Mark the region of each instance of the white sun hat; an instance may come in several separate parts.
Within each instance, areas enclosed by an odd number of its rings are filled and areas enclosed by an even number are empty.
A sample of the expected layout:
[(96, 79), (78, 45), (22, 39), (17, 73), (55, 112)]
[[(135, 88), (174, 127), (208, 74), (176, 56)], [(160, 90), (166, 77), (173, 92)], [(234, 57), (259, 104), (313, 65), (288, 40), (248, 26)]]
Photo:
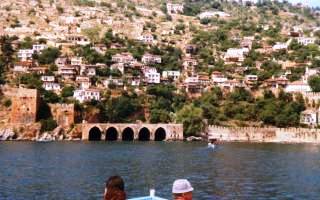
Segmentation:
[(175, 181), (174, 181), (172, 189), (172, 193), (174, 194), (178, 194), (190, 192), (194, 190), (191, 185), (189, 181), (185, 179), (179, 179)]

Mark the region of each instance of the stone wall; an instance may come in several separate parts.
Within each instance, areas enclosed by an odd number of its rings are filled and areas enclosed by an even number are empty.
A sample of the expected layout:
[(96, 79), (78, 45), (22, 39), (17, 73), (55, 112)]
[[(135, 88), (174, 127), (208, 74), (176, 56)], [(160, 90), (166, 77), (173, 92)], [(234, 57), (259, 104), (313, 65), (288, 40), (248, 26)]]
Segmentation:
[(143, 128), (147, 128), (150, 132), (150, 140), (154, 140), (155, 136), (155, 133), (157, 129), (162, 128), (165, 130), (166, 136), (165, 140), (183, 140), (183, 125), (181, 124), (151, 124), (137, 123), (133, 124), (117, 123), (83, 123), (82, 126), (82, 140), (88, 140), (89, 138), (89, 133), (92, 128), (96, 127), (100, 130), (102, 134), (102, 138), (100, 139), (104, 140), (106, 135), (106, 131), (110, 128), (112, 127), (116, 129), (118, 134), (118, 140), (121, 140), (123, 131), (127, 128), (131, 128), (133, 130), (134, 134), (134, 140), (138, 140), (139, 131)]
[(302, 94), (304, 98), (309, 100), (310, 104), (312, 102), (310, 101), (315, 101), (317, 103), (318, 100), (320, 100), (320, 93), (318, 92), (306, 92), (302, 93)]
[(221, 141), (228, 141), (251, 142), (264, 142), (285, 143), (320, 143), (320, 129), (293, 128), (266, 128), (244, 127), (229, 127), (213, 126), (209, 126), (208, 133), (209, 137), (215, 138)]
[(58, 125), (64, 127), (62, 128), (67, 128), (71, 126), (71, 125), (75, 123), (75, 113), (74, 104), (49, 104), (53, 118), (57, 123)]
[(24, 124), (36, 122), (39, 103), (39, 95), (37, 90), (36, 89), (32, 89), (18, 88), (17, 93), (12, 99), (11, 117), (10, 118), (11, 123), (24, 123)]

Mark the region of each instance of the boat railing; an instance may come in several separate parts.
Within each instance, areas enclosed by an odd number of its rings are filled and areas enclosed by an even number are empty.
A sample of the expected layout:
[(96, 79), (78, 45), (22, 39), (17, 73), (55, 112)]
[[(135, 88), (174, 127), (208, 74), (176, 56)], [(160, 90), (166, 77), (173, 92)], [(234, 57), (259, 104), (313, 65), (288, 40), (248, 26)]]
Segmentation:
[(142, 197), (132, 198), (127, 200), (168, 200), (166, 199), (155, 196), (155, 190), (153, 189), (150, 190), (150, 195), (148, 196)]

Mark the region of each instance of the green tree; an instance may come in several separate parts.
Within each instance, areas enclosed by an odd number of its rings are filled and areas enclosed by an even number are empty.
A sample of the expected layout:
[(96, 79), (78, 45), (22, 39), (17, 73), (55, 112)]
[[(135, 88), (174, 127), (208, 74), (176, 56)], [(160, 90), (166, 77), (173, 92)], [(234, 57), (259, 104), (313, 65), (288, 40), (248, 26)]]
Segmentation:
[(205, 127), (205, 124), (203, 120), (203, 110), (200, 108), (196, 107), (192, 104), (187, 104), (189, 105), (185, 105), (181, 110), (177, 112), (177, 117), (176, 115), (177, 122), (183, 123), (184, 133), (184, 134), (186, 137), (190, 136), (194, 135), (192, 136), (200, 135), (203, 131)]
[(75, 90), (73, 86), (66, 86), (62, 89), (61, 94), (61, 96), (65, 98), (73, 96), (74, 92), (74, 90)]
[(38, 60), (40, 64), (53, 64), (58, 57), (59, 57), (60, 53), (59, 49), (55, 48), (48, 48), (44, 50), (43, 50), (41, 54), (38, 55)]
[(43, 90), (42, 94), (43, 98), (44, 101), (48, 103), (56, 103), (60, 101), (60, 97), (55, 93), (51, 91), (49, 91)]
[(1, 36), (0, 38), (1, 56), (0, 55), (1, 60), (5, 66), (6, 67), (8, 67), (8, 64), (12, 62), (12, 57), (14, 53), (13, 47), (12, 47), (11, 43), (13, 40), (13, 38), (9, 38), (11, 37), (4, 35), (6, 36)]
[(31, 49), (33, 44), (33, 42), (31, 38), (29, 37), (25, 37), (24, 39), (20, 44), (20, 48), (25, 49)]
[(161, 109), (152, 109), (150, 113), (150, 122), (153, 123), (169, 123), (171, 119), (170, 117), (170, 113), (168, 111)]
[(18, 82), (25, 85), (28, 88), (33, 89), (37, 89), (41, 90), (42, 88), (42, 81), (40, 80), (40, 76), (34, 73), (30, 74), (22, 74), (19, 78), (18, 76), (19, 81)]
[[(132, 96), (125, 94), (117, 98), (113, 98), (107, 102), (103, 109), (103, 115), (104, 121), (113, 122), (127, 122), (134, 121), (136, 117), (140, 117), (141, 120), (141, 115), (142, 107), (137, 98), (138, 97), (134, 95)], [(136, 114), (139, 113), (141, 114)]]
[(254, 99), (249, 91), (243, 88), (236, 88), (232, 93), (231, 92), (227, 98), (229, 100), (233, 102), (244, 101), (252, 102)]
[(47, 119), (40, 120), (41, 126), (41, 132), (50, 131), (54, 130), (57, 126), (57, 122), (51, 118)]
[(317, 75), (310, 77), (308, 81), (308, 83), (310, 86), (313, 92), (320, 92), (320, 76), (315, 76)]

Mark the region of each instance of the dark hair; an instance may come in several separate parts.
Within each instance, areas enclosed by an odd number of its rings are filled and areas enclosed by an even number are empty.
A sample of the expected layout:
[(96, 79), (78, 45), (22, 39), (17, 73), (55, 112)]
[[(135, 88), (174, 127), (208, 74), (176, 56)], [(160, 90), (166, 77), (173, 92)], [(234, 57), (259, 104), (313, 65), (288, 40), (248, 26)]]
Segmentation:
[(104, 200), (125, 200), (126, 198), (126, 194), (124, 191), (124, 183), (123, 179), (119, 176), (111, 176), (106, 182), (106, 186), (107, 192), (104, 197)]
[(115, 189), (119, 190), (124, 191), (125, 188), (123, 179), (119, 176), (111, 176), (106, 182), (106, 188), (109, 189)]

